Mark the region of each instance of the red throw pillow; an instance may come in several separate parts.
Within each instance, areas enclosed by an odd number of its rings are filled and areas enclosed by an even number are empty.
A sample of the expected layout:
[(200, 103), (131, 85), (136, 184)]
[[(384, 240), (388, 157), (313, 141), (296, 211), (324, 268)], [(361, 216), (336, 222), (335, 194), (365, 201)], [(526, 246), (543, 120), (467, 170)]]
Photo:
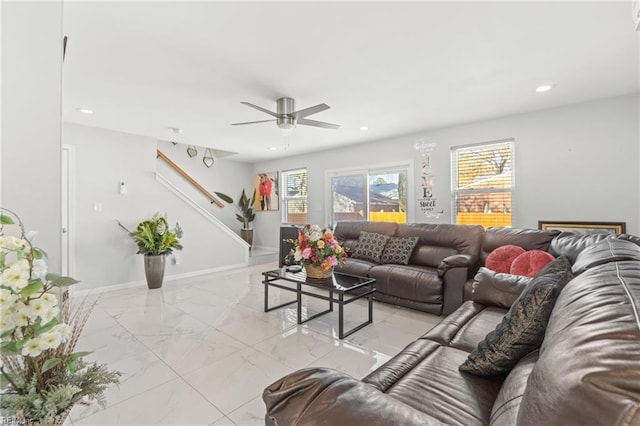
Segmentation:
[(511, 274), (529, 277), (535, 277), (541, 269), (548, 263), (549, 263), (555, 259), (552, 255), (541, 250), (530, 250), (523, 253), (516, 258), (511, 265), (510, 270)]
[(521, 254), (525, 253), (525, 249), (521, 247), (513, 245), (506, 245), (497, 248), (489, 254), (485, 262), (485, 267), (496, 272), (506, 273), (510, 273), (512, 263)]

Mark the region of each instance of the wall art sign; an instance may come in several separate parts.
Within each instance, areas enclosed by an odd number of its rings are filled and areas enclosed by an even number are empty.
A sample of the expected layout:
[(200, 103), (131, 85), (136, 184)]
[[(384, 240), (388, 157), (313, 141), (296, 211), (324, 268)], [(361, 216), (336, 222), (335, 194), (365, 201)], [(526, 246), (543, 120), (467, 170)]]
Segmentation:
[(434, 180), (432, 170), (431, 154), (436, 145), (434, 142), (428, 142), (421, 138), (416, 140), (413, 146), (420, 154), (421, 169), (420, 184), (417, 200), (418, 207), (426, 217), (433, 218), (438, 218), (444, 213), (444, 209), (438, 209), (438, 200), (434, 196)]

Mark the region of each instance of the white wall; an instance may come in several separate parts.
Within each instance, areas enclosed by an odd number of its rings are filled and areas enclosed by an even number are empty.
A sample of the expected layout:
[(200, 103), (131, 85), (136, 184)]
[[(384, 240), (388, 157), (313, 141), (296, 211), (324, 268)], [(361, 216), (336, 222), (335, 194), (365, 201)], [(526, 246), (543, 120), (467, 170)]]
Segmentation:
[(39, 232), (35, 243), (49, 254), (48, 265), (51, 272), (61, 272), (61, 146), (60, 142), (61, 122), (62, 13), (62, 3), (58, 1), (43, 2), (1, 2), (2, 92), (1, 96), (2, 114), (0, 176), (1, 196), (0, 205), (19, 214), (27, 230), (34, 230)]
[[(135, 255), (136, 247), (128, 235), (116, 223), (116, 218), (132, 231), (143, 220), (158, 212), (166, 215), (171, 226), (179, 222), (184, 232), (182, 242), (185, 248), (179, 252), (180, 264), (176, 265), (168, 258), (166, 276), (190, 274), (210, 270), (241, 266), (247, 263), (248, 249), (223, 231), (213, 225), (174, 194), (155, 180), (157, 139), (67, 123), (64, 127), (64, 143), (75, 147), (75, 237), (75, 277), (83, 282), (77, 288), (83, 290), (144, 280), (143, 256)], [(126, 182), (126, 195), (119, 195), (119, 181)], [(101, 205), (101, 211), (95, 211), (95, 204)]]
[[(516, 184), (513, 201), (513, 228), (537, 228), (538, 220), (579, 221), (622, 221), (627, 223), (627, 232), (640, 235), (640, 180), (638, 164), (640, 146), (638, 94), (635, 94), (440, 129), (379, 141), (255, 164), (254, 172), (307, 167), (309, 178), (309, 222), (327, 225), (325, 170), (391, 163), (412, 159), (414, 163), (413, 189), (419, 191), (420, 155), (412, 146), (418, 138), (437, 144), (432, 154), (434, 181), (434, 194), (445, 214), (436, 220), (427, 218), (419, 210), (414, 199), (408, 203), (414, 206), (414, 222), (451, 223), (450, 178), (450, 147), (513, 138), (515, 141), (515, 176)], [(266, 216), (256, 226), (256, 238), (265, 246), (277, 247), (281, 215), (279, 211)]]

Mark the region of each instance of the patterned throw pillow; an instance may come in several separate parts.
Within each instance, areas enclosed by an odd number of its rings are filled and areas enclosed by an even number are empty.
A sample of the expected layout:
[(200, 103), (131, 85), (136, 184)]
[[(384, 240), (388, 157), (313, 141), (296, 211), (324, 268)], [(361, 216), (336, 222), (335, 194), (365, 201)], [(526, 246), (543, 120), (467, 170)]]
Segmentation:
[(414, 249), (420, 237), (391, 237), (386, 244), (381, 256), (380, 263), (385, 264), (397, 264), (408, 265), (409, 261)]
[(508, 373), (518, 362), (522, 357), (540, 346), (544, 338), (546, 327), (557, 298), (563, 288), (572, 278), (571, 265), (566, 257), (561, 256), (545, 266), (535, 278), (530, 282), (512, 305), (500, 324), (483, 339), (458, 369), (462, 371), (481, 376), (492, 376)]
[(390, 237), (386, 235), (361, 231), (358, 240), (355, 250), (352, 256), (353, 258), (371, 261), (371, 262), (380, 263), (380, 259), (385, 246)]

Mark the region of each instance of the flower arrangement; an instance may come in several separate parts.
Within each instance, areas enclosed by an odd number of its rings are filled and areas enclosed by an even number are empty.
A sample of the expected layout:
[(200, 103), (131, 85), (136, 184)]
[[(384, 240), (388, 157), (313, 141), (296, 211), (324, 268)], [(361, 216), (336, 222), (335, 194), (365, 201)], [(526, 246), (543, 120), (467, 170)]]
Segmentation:
[[(75, 279), (48, 273), (44, 252), (32, 245), (30, 237), (25, 236), (24, 228), (17, 215), (3, 208), (0, 214), (0, 382), (2, 390), (0, 401), (0, 411), (4, 419), (12, 419), (21, 424), (37, 422), (42, 425), (61, 424), (73, 405), (83, 398), (96, 399), (101, 405), (105, 405), (104, 392), (109, 385), (119, 383), (120, 372), (108, 370), (104, 364), (86, 363), (82, 358), (91, 352), (74, 352), (82, 330), (96, 302), (87, 306), (83, 304), (73, 310), (70, 301), (58, 301), (59, 288), (78, 283)], [(16, 230), (15, 235), (4, 235), (7, 229)]]
[(335, 266), (346, 262), (347, 255), (344, 249), (340, 245), (330, 229), (322, 229), (316, 225), (311, 225), (307, 224), (299, 230), (298, 239), (288, 241), (296, 245), (289, 254), (295, 261), (303, 265), (309, 265), (321, 268), (326, 271), (331, 269)]
[(173, 230), (169, 229), (168, 223), (165, 217), (155, 214), (152, 218), (143, 221), (139, 223), (135, 231), (131, 232), (118, 221), (118, 225), (128, 232), (138, 247), (137, 254), (161, 255), (170, 253), (174, 250), (180, 250), (183, 248), (178, 239), (182, 237), (182, 230), (177, 222)]

